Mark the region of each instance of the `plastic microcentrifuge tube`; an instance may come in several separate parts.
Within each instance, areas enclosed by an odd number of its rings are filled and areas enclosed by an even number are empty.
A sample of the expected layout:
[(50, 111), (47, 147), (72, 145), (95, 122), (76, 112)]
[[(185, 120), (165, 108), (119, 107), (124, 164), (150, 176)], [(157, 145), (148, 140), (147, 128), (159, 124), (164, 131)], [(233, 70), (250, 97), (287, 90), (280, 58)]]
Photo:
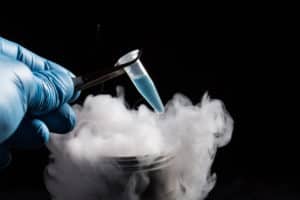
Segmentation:
[[(152, 80), (139, 59), (138, 58), (135, 62), (124, 68), (124, 69), (135, 86), (140, 93), (153, 108), (156, 112), (164, 112), (164, 107), (160, 97), (156, 88)], [(121, 65), (130, 61), (131, 60), (135, 59), (138, 55), (139, 54), (139, 50), (134, 50), (125, 55), (120, 58), (116, 64), (116, 66)]]

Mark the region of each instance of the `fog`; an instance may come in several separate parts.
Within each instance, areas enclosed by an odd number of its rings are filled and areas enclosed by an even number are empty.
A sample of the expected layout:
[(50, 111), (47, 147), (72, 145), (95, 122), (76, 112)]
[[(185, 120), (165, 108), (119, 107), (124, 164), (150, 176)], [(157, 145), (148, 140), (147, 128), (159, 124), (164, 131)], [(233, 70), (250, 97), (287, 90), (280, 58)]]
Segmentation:
[(166, 104), (164, 113), (155, 113), (145, 105), (141, 105), (136, 109), (131, 109), (126, 106), (125, 97), (122, 89), (118, 88), (119, 92), (117, 96), (106, 95), (88, 96), (82, 105), (73, 106), (77, 116), (77, 124), (74, 130), (67, 135), (52, 134), (48, 147), (51, 153), (49, 163), (45, 171), (45, 182), (53, 200), (63, 200), (67, 199), (80, 200), (148, 200), (164, 199), (197, 200), (204, 199), (213, 188), (216, 181), (216, 174), (211, 172), (211, 167), (218, 148), (227, 145), (231, 138), (233, 129), (233, 120), (227, 111), (222, 101), (215, 99), (210, 99), (208, 95), (204, 94), (201, 101), (195, 105), (182, 94), (176, 94)]

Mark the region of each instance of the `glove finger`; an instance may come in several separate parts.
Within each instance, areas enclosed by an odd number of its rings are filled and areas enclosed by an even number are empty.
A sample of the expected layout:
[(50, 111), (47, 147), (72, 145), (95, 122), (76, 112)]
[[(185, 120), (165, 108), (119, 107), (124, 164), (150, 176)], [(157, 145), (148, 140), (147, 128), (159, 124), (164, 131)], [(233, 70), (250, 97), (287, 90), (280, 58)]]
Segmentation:
[(29, 50), (16, 43), (5, 39), (1, 37), (0, 38), (0, 53), (4, 55), (17, 60), (20, 61), (25, 64), (33, 71), (35, 71), (46, 70), (48, 66), (47, 66), (45, 62), (47, 60), (35, 54)]
[(8, 149), (5, 145), (1, 144), (0, 147), (0, 171), (8, 166), (11, 162), (12, 158), (10, 153)]
[[(17, 60), (23, 63), (29, 67), (33, 72), (38, 71), (51, 70), (60, 71), (64, 73), (70, 77), (75, 77), (75, 75), (71, 72), (65, 68), (40, 56), (34, 53), (18, 44), (5, 39), (1, 37), (0, 38), (0, 53), (4, 55)], [(70, 101), (74, 101), (80, 96), (79, 92), (75, 92)], [(74, 90), (74, 85), (73, 88)]]
[[(68, 75), (69, 77), (74, 78), (76, 77), (72, 72), (61, 66), (51, 61), (47, 61), (48, 68), (51, 70), (60, 72)], [(80, 95), (80, 91), (74, 91), (73, 91), (73, 95), (69, 100), (68, 102), (70, 103), (75, 101), (76, 100), (77, 100)], [(73, 81), (72, 81), (73, 90), (74, 90), (74, 86), (75, 88)]]
[(42, 121), (38, 119), (31, 119), (27, 117), (25, 118), (24, 118), (17, 130), (5, 143), (8, 147), (19, 148), (30, 149), (34, 149), (42, 147), (43, 145), (49, 141), (50, 134), (48, 129), (45, 123)]
[(39, 115), (47, 113), (58, 108), (63, 104), (71, 100), (73, 96), (74, 90), (73, 82), (70, 76), (61, 70), (56, 70), (47, 70), (33, 73), (35, 80), (32, 86), (33, 87), (29, 96), (29, 110), (31, 114)]
[(76, 123), (76, 116), (73, 110), (70, 105), (66, 104), (63, 104), (61, 107), (44, 115), (39, 116), (39, 120), (40, 119), (46, 124), (48, 128), (51, 132), (60, 133), (67, 133), (71, 131), (74, 127)]

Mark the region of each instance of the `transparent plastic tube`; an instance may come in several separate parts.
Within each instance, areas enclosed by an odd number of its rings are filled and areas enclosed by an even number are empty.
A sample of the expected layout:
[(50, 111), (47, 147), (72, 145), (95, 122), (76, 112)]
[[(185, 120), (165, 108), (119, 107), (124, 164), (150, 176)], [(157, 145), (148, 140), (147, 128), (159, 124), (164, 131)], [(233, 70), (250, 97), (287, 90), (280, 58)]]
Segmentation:
[[(140, 93), (152, 107), (156, 112), (164, 112), (164, 107), (158, 92), (152, 80), (143, 65), (139, 59), (138, 60), (130, 65), (124, 68), (124, 69), (133, 83), (134, 85)], [(129, 61), (134, 59), (138, 56), (139, 50), (134, 50), (125, 55), (118, 60), (117, 65), (120, 65), (129, 62)]]

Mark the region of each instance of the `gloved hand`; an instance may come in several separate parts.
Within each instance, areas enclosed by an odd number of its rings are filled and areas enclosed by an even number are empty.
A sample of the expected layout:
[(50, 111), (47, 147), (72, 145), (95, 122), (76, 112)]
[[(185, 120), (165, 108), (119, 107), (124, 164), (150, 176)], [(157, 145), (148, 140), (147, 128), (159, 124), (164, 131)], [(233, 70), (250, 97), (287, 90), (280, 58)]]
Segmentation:
[(10, 159), (9, 148), (33, 148), (40, 147), (49, 140), (50, 132), (63, 133), (69, 132), (74, 126), (76, 120), (74, 112), (68, 103), (73, 101), (80, 95), (74, 92), (74, 86), (71, 78), (75, 76), (72, 73), (55, 63), (36, 55), (28, 50), (17, 44), (0, 37), (0, 168), (9, 165)]

